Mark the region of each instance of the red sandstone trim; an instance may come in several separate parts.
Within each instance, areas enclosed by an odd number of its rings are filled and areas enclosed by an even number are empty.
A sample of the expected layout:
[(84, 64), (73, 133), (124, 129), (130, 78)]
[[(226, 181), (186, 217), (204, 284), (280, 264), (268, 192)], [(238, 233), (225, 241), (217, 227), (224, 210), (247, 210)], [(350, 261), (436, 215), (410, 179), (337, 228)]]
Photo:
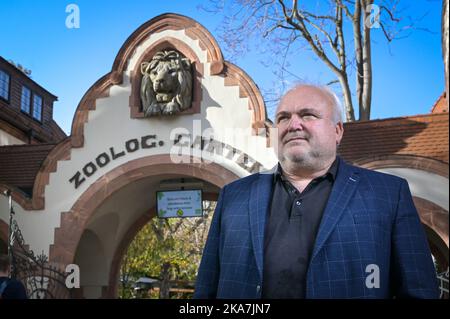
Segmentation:
[(417, 197), (413, 197), (414, 203), (419, 214), (422, 223), (426, 225), (434, 231), (442, 240), (446, 245), (448, 249), (449, 246), (449, 236), (448, 232), (449, 228), (449, 215), (448, 211), (437, 205), (425, 199)]
[(9, 231), (9, 225), (6, 223), (1, 219), (0, 220), (0, 240), (1, 240), (7, 244), (9, 240), (8, 241)]

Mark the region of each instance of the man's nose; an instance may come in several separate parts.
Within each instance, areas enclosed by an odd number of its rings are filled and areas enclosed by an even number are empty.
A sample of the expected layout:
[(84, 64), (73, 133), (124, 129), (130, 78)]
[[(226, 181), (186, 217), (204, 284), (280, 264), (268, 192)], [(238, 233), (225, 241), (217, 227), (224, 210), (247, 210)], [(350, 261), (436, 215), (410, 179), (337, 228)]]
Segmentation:
[(288, 131), (293, 131), (302, 130), (304, 129), (303, 125), (303, 121), (300, 116), (299, 116), (295, 114), (293, 115), (292, 115), (288, 124)]

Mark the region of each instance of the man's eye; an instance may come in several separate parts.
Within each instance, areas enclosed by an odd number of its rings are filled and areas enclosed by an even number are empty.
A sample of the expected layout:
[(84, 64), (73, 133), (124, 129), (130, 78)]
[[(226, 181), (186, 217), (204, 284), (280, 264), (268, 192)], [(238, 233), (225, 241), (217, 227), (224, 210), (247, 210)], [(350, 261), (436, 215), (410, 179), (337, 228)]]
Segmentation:
[(279, 123), (287, 119), (287, 116), (282, 116), (278, 117), (278, 118), (277, 122)]
[(302, 119), (307, 120), (312, 120), (317, 119), (317, 116), (313, 114), (309, 113), (302, 115)]

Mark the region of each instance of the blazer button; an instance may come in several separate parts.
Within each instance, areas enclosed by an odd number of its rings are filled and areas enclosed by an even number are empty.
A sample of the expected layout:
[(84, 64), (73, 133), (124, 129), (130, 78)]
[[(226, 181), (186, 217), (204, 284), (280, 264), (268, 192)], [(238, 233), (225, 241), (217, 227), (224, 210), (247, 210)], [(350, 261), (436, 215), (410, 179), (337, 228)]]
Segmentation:
[(261, 286), (259, 285), (257, 285), (256, 290), (258, 294), (261, 290)]

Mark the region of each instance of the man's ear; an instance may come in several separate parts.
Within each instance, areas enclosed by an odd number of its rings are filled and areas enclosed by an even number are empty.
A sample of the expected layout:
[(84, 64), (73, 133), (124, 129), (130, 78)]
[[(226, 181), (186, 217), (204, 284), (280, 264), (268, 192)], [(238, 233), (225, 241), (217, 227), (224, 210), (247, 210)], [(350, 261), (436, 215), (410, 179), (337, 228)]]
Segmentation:
[(342, 122), (340, 121), (335, 125), (336, 135), (336, 144), (339, 145), (340, 145), (343, 135), (344, 131), (344, 127)]

